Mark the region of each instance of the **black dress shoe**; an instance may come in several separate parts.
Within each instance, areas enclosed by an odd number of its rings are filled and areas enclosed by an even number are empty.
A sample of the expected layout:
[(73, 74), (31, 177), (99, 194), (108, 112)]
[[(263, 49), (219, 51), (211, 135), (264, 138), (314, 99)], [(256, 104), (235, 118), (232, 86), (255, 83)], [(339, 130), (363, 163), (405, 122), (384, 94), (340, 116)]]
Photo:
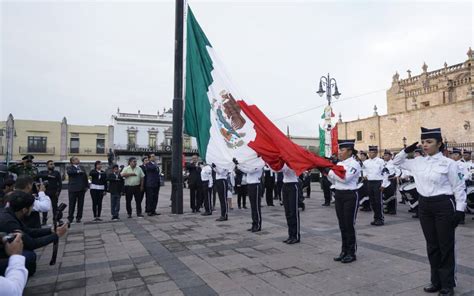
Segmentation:
[(295, 238), (294, 238), (290, 240), (286, 243), (289, 244), (293, 244), (300, 243), (300, 240)]
[(423, 290), (427, 293), (435, 293), (439, 291), (440, 291), (440, 287), (436, 286), (432, 284), (429, 284), (429, 285), (423, 288)]
[(261, 228), (255, 228), (250, 231), (252, 232), (257, 232), (261, 231)]
[(323, 203), (322, 206), (326, 206), (324, 207), (330, 206), (330, 203)]
[(350, 263), (354, 261), (356, 261), (356, 255), (354, 254), (350, 255), (352, 254), (348, 254), (342, 258), (341, 261), (343, 263)]
[(384, 225), (384, 222), (380, 220), (376, 220), (376, 221), (371, 222), (371, 225), (377, 226), (381, 226)]
[(215, 220), (218, 221), (226, 221), (229, 219), (225, 217), (221, 217)]
[(253, 232), (254, 228), (253, 227), (248, 229), (246, 229), (248, 230), (246, 231)]
[(344, 258), (346, 255), (346, 253), (345, 252), (341, 252), (338, 257), (334, 257), (333, 260), (336, 261), (341, 261), (343, 257)]
[(210, 212), (205, 212), (200, 215), (204, 216), (208, 216), (213, 214)]
[(440, 290), (439, 291), (439, 295), (442, 296), (454, 296), (454, 292), (453, 288), (444, 288)]
[(293, 240), (291, 238), (287, 238), (287, 239), (283, 241), (283, 243), (287, 243), (291, 240)]

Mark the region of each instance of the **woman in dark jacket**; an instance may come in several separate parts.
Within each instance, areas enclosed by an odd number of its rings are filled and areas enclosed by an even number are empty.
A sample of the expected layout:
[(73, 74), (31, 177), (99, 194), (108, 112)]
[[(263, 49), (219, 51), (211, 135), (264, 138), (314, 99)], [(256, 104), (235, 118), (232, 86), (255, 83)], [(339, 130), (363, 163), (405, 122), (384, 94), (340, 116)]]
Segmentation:
[(102, 166), (101, 161), (96, 161), (94, 165), (94, 169), (90, 172), (89, 176), (91, 177), (90, 192), (92, 200), (92, 206), (94, 218), (93, 222), (94, 221), (102, 221), (101, 216), (102, 205), (102, 201), (103, 197), (106, 193), (107, 187), (107, 177), (106, 172), (102, 170)]

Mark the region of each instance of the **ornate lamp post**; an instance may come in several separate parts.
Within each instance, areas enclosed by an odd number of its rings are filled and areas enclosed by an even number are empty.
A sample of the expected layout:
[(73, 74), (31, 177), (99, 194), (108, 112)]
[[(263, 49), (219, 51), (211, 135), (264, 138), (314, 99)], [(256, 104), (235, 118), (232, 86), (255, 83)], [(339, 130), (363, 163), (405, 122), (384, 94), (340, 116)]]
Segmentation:
[(402, 138), (404, 148), (406, 148), (407, 147), (406, 142), (407, 142), (407, 138), (405, 137)]
[(333, 97), (337, 100), (341, 94), (338, 89), (337, 83), (335, 79), (330, 77), (329, 72), (328, 75), (320, 77), (319, 88), (317, 93), (321, 98), (326, 92), (326, 98), (329, 104), (325, 107), (323, 116), (324, 122), (320, 128), (320, 156), (331, 157), (333, 153), (337, 150), (337, 144), (333, 145), (333, 141), (332, 137), (338, 137), (335, 133), (337, 131), (335, 126), (332, 125), (331, 119), (334, 115), (332, 111), (331, 102)]

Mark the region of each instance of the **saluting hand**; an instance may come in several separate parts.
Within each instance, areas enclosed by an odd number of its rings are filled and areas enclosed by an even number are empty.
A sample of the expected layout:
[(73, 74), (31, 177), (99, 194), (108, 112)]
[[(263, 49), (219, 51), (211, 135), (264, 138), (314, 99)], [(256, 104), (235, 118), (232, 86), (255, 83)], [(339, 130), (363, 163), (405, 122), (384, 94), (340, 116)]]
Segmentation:
[(415, 151), (417, 147), (418, 143), (419, 142), (416, 142), (412, 144), (404, 149), (405, 154), (406, 153), (410, 153)]

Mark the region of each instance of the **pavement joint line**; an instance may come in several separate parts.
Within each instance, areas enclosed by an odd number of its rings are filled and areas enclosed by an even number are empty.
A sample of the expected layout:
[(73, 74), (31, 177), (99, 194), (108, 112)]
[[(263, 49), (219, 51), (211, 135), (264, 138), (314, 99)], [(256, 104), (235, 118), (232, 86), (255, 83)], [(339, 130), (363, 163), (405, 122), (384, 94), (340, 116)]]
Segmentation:
[[(190, 269), (176, 256), (162, 245), (157, 239), (150, 235), (150, 233), (145, 230), (142, 225), (133, 220), (128, 220), (124, 223), (132, 229), (135, 229), (140, 232), (140, 236), (135, 236), (151, 254), (151, 255), (182, 291), (186, 295), (195, 295), (192, 290), (193, 287), (199, 287), (199, 291), (206, 294), (200, 294), (203, 295), (218, 295), (214, 290), (195, 273)], [(154, 241), (154, 244), (150, 244), (150, 241)], [(190, 282), (192, 282), (192, 286), (188, 286)], [(147, 241), (145, 244), (142, 240)], [(142, 230), (146, 231), (142, 232)]]

